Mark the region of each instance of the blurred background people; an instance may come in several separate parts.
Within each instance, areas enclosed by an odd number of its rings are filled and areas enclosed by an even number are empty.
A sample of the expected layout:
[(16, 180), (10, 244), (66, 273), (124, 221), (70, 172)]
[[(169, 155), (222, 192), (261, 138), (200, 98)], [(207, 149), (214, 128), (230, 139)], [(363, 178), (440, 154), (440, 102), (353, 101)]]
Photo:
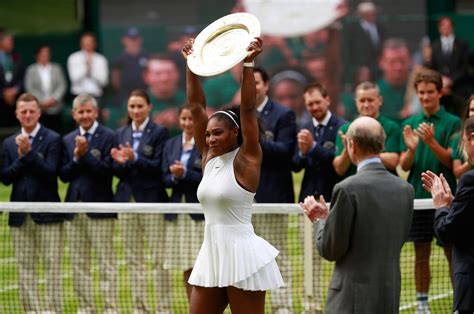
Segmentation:
[[(15, 116), (15, 106), (17, 97), (24, 91), (24, 84), (25, 68), (18, 53), (14, 51), (14, 34), (4, 31), (0, 34), (0, 127), (7, 127), (11, 128), (17, 126), (17, 120)], [(13, 133), (12, 130), (6, 133)]]
[(150, 55), (148, 62), (147, 67), (144, 73), (144, 81), (147, 87), (147, 92), (152, 108), (151, 117), (153, 122), (168, 128), (172, 135), (177, 135), (180, 131), (178, 123), (178, 109), (185, 104), (186, 97), (184, 90), (180, 89), (179, 84), (179, 79), (180, 75), (176, 64), (172, 58), (166, 55)]
[(142, 48), (143, 40), (137, 27), (131, 27), (126, 30), (121, 39), (123, 50), (122, 54), (117, 58), (113, 64), (111, 72), (111, 84), (115, 94), (115, 106), (125, 106), (127, 98), (131, 91), (135, 89), (144, 89), (146, 86), (143, 77), (143, 73), (146, 68), (148, 60), (148, 53)]
[(456, 37), (454, 31), (454, 22), (450, 17), (444, 16), (438, 20), (438, 30), (440, 37), (433, 41), (432, 46), (432, 57), (428, 67), (439, 72), (448, 80), (450, 80), (453, 92), (465, 97), (469, 95), (472, 90), (471, 86), (469, 86), (469, 48), (466, 40)]
[(42, 112), (40, 120), (43, 125), (57, 132), (62, 132), (62, 114), (64, 103), (64, 97), (66, 92), (67, 86), (66, 80), (62, 69), (60, 65), (51, 61), (51, 48), (47, 45), (40, 45), (36, 51), (36, 62), (28, 66), (25, 77), (25, 90), (35, 96), (39, 101)]
[(400, 123), (405, 118), (411, 115), (411, 112), (407, 111), (405, 106), (407, 85), (409, 80), (410, 70), (412, 65), (411, 56), (407, 44), (404, 40), (396, 38), (390, 38), (385, 41), (383, 45), (381, 55), (379, 61), (379, 66), (382, 72), (382, 77), (376, 82), (380, 90), (380, 94), (384, 100), (384, 106), (380, 109), (382, 114), (388, 118)]
[(294, 112), (298, 128), (308, 123), (311, 119), (311, 117), (305, 107), (303, 94), (307, 81), (305, 77), (299, 72), (292, 70), (285, 70), (274, 75), (270, 80), (270, 92), (271, 98), (275, 100), (278, 103), (290, 109)]
[(109, 72), (107, 59), (101, 54), (96, 51), (97, 45), (95, 34), (89, 33), (85, 33), (81, 35), (80, 42), (80, 50), (70, 55), (67, 60), (67, 68), (71, 86), (70, 91), (73, 96), (77, 96), (80, 94), (88, 94), (96, 98), (98, 103), (101, 103), (101, 98), (103, 95), (105, 86), (109, 83)]
[(379, 78), (381, 74), (377, 62), (381, 54), (383, 44), (387, 37), (387, 32), (384, 26), (376, 20), (378, 14), (376, 5), (372, 2), (368, 1), (362, 1), (357, 6), (357, 10), (358, 22), (352, 24), (348, 31), (346, 48), (350, 49), (350, 53), (347, 54), (349, 58), (348, 62), (353, 71), (352, 73), (359, 71), (369, 71), (371, 79), (375, 80)]

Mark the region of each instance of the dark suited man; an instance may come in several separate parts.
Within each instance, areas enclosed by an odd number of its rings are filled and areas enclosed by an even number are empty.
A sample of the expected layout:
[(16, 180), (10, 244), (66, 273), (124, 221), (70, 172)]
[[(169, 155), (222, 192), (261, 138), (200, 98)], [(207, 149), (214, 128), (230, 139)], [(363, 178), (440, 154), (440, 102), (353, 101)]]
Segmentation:
[(454, 33), (454, 23), (450, 17), (444, 16), (438, 22), (438, 29), (440, 37), (433, 42), (432, 47), (432, 53), (431, 62), (429, 65), (430, 68), (439, 72), (448, 80), (455, 94), (459, 94), (465, 97), (469, 97), (470, 89), (468, 78), (469, 62), (469, 50), (467, 41), (456, 37)]
[[(330, 99), (325, 88), (320, 83), (314, 83), (307, 86), (304, 91), (304, 100), (306, 108), (312, 117), (311, 121), (303, 126), (297, 135), (297, 148), (293, 160), (294, 166), (293, 170), (297, 172), (305, 170), (299, 198), (299, 202), (303, 202), (305, 196), (312, 195), (323, 195), (325, 199), (330, 200), (333, 186), (343, 178), (338, 176), (334, 170), (332, 163), (335, 156), (335, 142), (338, 130), (346, 121), (336, 116), (329, 110), (330, 104)], [(303, 303), (305, 313), (312, 313), (322, 310), (322, 275), (321, 258), (314, 249), (313, 252), (313, 296), (308, 296), (305, 292)], [(302, 223), (300, 230), (304, 230)], [(303, 231), (300, 235), (303, 240)]]
[(410, 184), (398, 177), (392, 175), (384, 166), (379, 156), (383, 149), (385, 138), (385, 132), (378, 121), (369, 117), (360, 117), (351, 124), (347, 133), (348, 149), (352, 162), (358, 166), (357, 174), (346, 179), (335, 186), (331, 202), (331, 210), (328, 209), (323, 196), (319, 197), (319, 203), (312, 195), (305, 198), (304, 203), (301, 204), (307, 216), (316, 223), (317, 235), (316, 240), (318, 251), (323, 258), (336, 262), (332, 279), (329, 286), (325, 313), (399, 313), (399, 307), (401, 282), (400, 265), (400, 252), (410, 229), (413, 208), (414, 192)]
[[(80, 127), (63, 137), (63, 150), (60, 174), (61, 180), (69, 184), (65, 202), (113, 202), (112, 183), (113, 172), (110, 152), (114, 143), (115, 135), (113, 131), (97, 123), (98, 111), (98, 105), (93, 96), (82, 94), (73, 99), (72, 117)], [(80, 214), (70, 214), (71, 220), (68, 224), (68, 240), (73, 271), (74, 289), (79, 302), (78, 313), (93, 313), (97, 311), (96, 306), (91, 269), (92, 248), (94, 249), (100, 273), (100, 287), (104, 304), (104, 313), (117, 313), (117, 269), (113, 242), (115, 222), (117, 215), (108, 213), (103, 214), (97, 213)]]
[[(263, 125), (263, 136), (260, 142), (263, 154), (263, 159), (261, 168), (260, 181), (255, 198), (257, 203), (294, 203), (294, 195), (292, 175), (292, 157), (294, 152), (296, 139), (296, 123), (294, 111), (274, 102), (267, 95), (269, 88), (269, 77), (265, 70), (255, 67), (254, 73), (257, 95), (257, 113)], [(253, 217), (255, 232), (269, 241), (280, 251), (277, 261), (287, 287), (272, 291), (271, 297), (273, 313), (292, 313), (291, 267), (287, 249), (288, 215), (258, 214)]]
[[(437, 236), (441, 241), (453, 243), (452, 267), (453, 271), (453, 285), (454, 289), (453, 308), (454, 313), (465, 314), (474, 312), (474, 192), (474, 169), (461, 176), (454, 198), (448, 183), (442, 173), (439, 177), (431, 171), (424, 172), (422, 175), (423, 186), (427, 191), (431, 193), (436, 210), (435, 214), (434, 229)], [(474, 118), (472, 117), (466, 120), (462, 137), (464, 148), (470, 164), (474, 164)]]
[[(352, 51), (348, 55), (350, 59), (350, 63), (356, 71), (369, 71), (371, 80), (375, 80), (379, 78), (381, 74), (377, 64), (379, 58), (381, 53), (383, 43), (387, 37), (387, 33), (385, 29), (377, 20), (377, 9), (374, 3), (369, 1), (359, 2), (357, 9), (357, 14), (360, 18), (349, 29), (349, 33), (347, 37), (347, 47)], [(354, 73), (353, 77), (357, 77), (358, 73)]]
[[(53, 213), (10, 213), (8, 222), (12, 237), (20, 286), (20, 298), (24, 311), (28, 313), (39, 313), (44, 310), (50, 313), (63, 313), (62, 286), (62, 276), (61, 272), (63, 248), (63, 227), (64, 215)], [(46, 128), (38, 123), (41, 113), (39, 102), (33, 95), (25, 93), (18, 98), (16, 105), (16, 116), (21, 125), (21, 131), (7, 138), (3, 143), (1, 180), (6, 185), (12, 185), (10, 200), (20, 202), (60, 202), (57, 190), (57, 177), (61, 152), (61, 137), (56, 133)], [(42, 307), (38, 288), (39, 278), (37, 267), (40, 257), (44, 268), (45, 280), (45, 297)]]
[[(111, 152), (113, 160), (114, 173), (120, 179), (114, 199), (118, 202), (133, 202), (154, 203), (167, 202), (168, 198), (163, 180), (162, 163), (163, 148), (168, 137), (168, 131), (165, 127), (156, 124), (148, 117), (153, 107), (145, 90), (136, 89), (130, 93), (127, 106), (130, 124), (117, 130), (115, 145)], [(122, 237), (129, 275), (131, 283), (133, 313), (147, 313), (151, 311), (147, 296), (147, 267), (145, 259), (146, 248), (145, 243), (147, 243), (151, 255), (152, 271), (152, 277), (154, 289), (154, 303), (158, 313), (171, 313), (171, 273), (168, 269), (164, 269), (165, 255), (165, 229), (164, 214), (148, 214), (124, 213), (119, 215)]]

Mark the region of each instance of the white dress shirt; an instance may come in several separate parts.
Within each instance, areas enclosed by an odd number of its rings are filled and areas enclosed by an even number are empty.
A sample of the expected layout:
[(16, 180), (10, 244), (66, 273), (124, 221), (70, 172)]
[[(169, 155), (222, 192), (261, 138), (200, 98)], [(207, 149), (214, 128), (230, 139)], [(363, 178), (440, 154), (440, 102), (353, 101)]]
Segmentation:
[(69, 76), (71, 83), (71, 93), (75, 95), (83, 94), (84, 93), (89, 94), (95, 97), (99, 97), (103, 95), (103, 88), (107, 85), (109, 73), (107, 60), (104, 56), (96, 52), (92, 53), (92, 65), (89, 73), (87, 67), (87, 53), (81, 50), (70, 55), (67, 62), (67, 65)]

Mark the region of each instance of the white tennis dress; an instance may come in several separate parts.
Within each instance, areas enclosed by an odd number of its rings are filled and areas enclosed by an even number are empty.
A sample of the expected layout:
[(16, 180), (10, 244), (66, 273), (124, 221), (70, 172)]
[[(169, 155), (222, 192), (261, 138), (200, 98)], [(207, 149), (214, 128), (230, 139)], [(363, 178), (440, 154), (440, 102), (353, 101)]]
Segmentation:
[(204, 240), (189, 279), (189, 284), (205, 287), (221, 287), (232, 286), (247, 290), (269, 290), (281, 287), (284, 283), (275, 259), (279, 251), (262, 238), (255, 234), (251, 221), (253, 200), (255, 193), (251, 193), (240, 186), (235, 178), (233, 162), (239, 149), (238, 148), (228, 153), (213, 158), (207, 162), (202, 180), (197, 191), (198, 198), (203, 208), (206, 223), (205, 227)]

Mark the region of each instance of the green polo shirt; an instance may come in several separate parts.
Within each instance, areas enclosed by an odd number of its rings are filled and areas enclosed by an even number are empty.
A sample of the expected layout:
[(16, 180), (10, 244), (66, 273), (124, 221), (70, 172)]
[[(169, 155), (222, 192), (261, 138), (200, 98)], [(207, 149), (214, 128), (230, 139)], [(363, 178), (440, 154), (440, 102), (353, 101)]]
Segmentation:
[(405, 101), (406, 86), (397, 87), (389, 85), (384, 79), (377, 80), (377, 84), (380, 90), (380, 96), (383, 96), (383, 104), (380, 109), (380, 114), (385, 116), (400, 124), (402, 121), (399, 114), (403, 107), (404, 107)]
[[(444, 166), (436, 157), (429, 147), (420, 139), (419, 143), (416, 150), (414, 161), (409, 173), (408, 182), (413, 185), (415, 192), (415, 198), (431, 198), (431, 194), (425, 191), (422, 186), (421, 175), (422, 172), (429, 170), (437, 174), (443, 173), (452, 190), (455, 191), (456, 185), (456, 180), (451, 168)], [(435, 132), (434, 137), (439, 144), (445, 148), (449, 148), (454, 135), (459, 131), (461, 123), (459, 118), (447, 112), (441, 105), (440, 110), (433, 115), (429, 117), (422, 113), (411, 117), (405, 120), (402, 125), (402, 129), (408, 124), (414, 131), (422, 122), (434, 124)], [(400, 146), (402, 151), (407, 151), (403, 136), (401, 136)]]
[(203, 84), (203, 88), (206, 96), (206, 100), (207, 106), (214, 108), (219, 108), (223, 106), (231, 103), (234, 97), (235, 93), (239, 90), (240, 86), (239, 82), (236, 81), (229, 71), (221, 75), (207, 79)]
[[(457, 132), (452, 138), (451, 143), (450, 141), (450, 146), (452, 150), (451, 157), (453, 161), (455, 160), (459, 160), (463, 163), (467, 161), (465, 157), (466, 157), (464, 153), (462, 151), (460, 145), (462, 140), (461, 137), (461, 132)], [(474, 165), (471, 165), (470, 170), (474, 169)]]
[[(175, 108), (177, 113), (178, 109), (186, 104), (186, 94), (182, 90), (178, 90), (173, 96), (167, 99), (157, 99), (148, 89), (147, 93), (150, 99), (150, 101), (153, 106), (151, 113), (152, 118), (154, 113), (166, 110), (166, 109)], [(182, 133), (178, 123), (177, 125), (169, 129), (170, 136), (178, 135), (177, 134)]]
[[(400, 135), (401, 133), (399, 125), (391, 120), (381, 115), (379, 115), (377, 119), (386, 133), (386, 138), (385, 143), (384, 152), (391, 152), (400, 153)], [(343, 148), (343, 143), (341, 138), (338, 134), (336, 137), (336, 156), (341, 155)], [(354, 165), (352, 163), (350, 167), (344, 176), (346, 177), (355, 174), (358, 168)], [(350, 126), (351, 122), (348, 122), (341, 126), (339, 130), (345, 134)]]

